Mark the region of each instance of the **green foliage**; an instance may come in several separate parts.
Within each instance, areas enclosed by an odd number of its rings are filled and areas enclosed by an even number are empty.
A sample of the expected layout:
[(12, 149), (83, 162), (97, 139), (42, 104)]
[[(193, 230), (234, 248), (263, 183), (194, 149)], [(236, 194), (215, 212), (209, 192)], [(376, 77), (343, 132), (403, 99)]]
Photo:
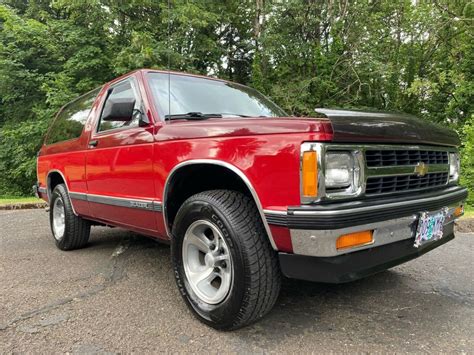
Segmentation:
[(31, 193), (32, 186), (36, 179), (36, 154), (41, 145), (42, 137), (47, 126), (47, 120), (39, 121), (28, 120), (23, 122), (8, 123), (1, 128), (0, 135), (0, 173), (0, 195), (7, 195), (22, 196), (20, 195)]
[(461, 151), (461, 163), (462, 167), (461, 174), (461, 183), (469, 189), (471, 193), (468, 198), (467, 204), (469, 205), (470, 209), (474, 209), (474, 115), (472, 115), (469, 122), (467, 122), (463, 129), (463, 133), (464, 141), (463, 147)]
[(269, 96), (289, 113), (296, 115), (313, 115), (315, 107), (370, 108), (408, 112), (451, 127), (460, 133), (463, 141), (463, 184), (469, 187), (473, 196), (473, 141), (474, 45), (472, 27), (474, 3), (466, 1), (352, 1), (250, 0), (228, 1), (204, 0), (172, 0), (170, 10), (167, 0), (145, 1), (141, 0), (121, 1), (99, 0), (71, 1), (67, 0), (39, 1), (4, 0), (0, 7), (0, 193), (28, 193), (35, 178), (35, 155), (49, 122), (59, 108), (72, 99), (123, 73), (142, 67), (166, 68), (221, 77), (253, 86)]

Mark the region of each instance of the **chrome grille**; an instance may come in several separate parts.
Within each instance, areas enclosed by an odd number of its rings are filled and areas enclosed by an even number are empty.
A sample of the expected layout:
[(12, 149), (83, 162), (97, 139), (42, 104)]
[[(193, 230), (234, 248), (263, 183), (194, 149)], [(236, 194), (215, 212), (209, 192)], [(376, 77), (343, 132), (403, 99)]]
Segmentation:
[(367, 179), (366, 190), (366, 195), (380, 194), (402, 192), (407, 192), (413, 190), (428, 189), (446, 185), (448, 177), (448, 172), (442, 172), (438, 173), (430, 173), (424, 176), (410, 175), (389, 176), (383, 177), (370, 177)]
[(368, 167), (395, 166), (415, 165), (420, 162), (427, 164), (448, 164), (448, 152), (444, 151), (420, 150), (370, 150), (365, 151), (366, 162)]
[[(301, 201), (305, 204), (316, 203), (320, 201), (331, 201), (357, 198), (399, 195), (421, 193), (431, 190), (442, 189), (455, 181), (449, 176), (450, 168), (450, 154), (458, 152), (455, 147), (450, 147), (423, 145), (384, 144), (330, 143), (306, 142), (301, 145), (301, 157), (305, 151), (315, 151), (317, 155), (318, 173), (317, 178), (318, 188), (317, 196), (307, 196), (301, 195)], [(326, 157), (328, 152), (340, 152), (350, 155), (354, 163), (349, 188), (333, 189), (326, 185)], [(300, 179), (302, 172), (300, 164)]]
[(400, 148), (392, 146), (388, 147), (379, 146), (377, 147), (368, 147), (364, 150), (366, 178), (365, 195), (370, 196), (384, 194), (408, 193), (412, 191), (426, 190), (437, 188), (444, 186), (448, 183), (449, 175), (449, 158), (448, 151), (441, 148), (404, 147)]

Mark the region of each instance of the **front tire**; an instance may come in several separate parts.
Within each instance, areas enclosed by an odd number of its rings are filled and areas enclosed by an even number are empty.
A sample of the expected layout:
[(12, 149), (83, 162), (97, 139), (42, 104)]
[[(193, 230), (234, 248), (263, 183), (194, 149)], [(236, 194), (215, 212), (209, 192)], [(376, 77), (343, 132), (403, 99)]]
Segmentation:
[(255, 204), (249, 197), (237, 192), (225, 190), (214, 190), (196, 194), (184, 202), (177, 214), (173, 227), (171, 249), (175, 276), (178, 287), (185, 301), (198, 319), (216, 329), (227, 330), (237, 329), (252, 323), (261, 318), (271, 310), (279, 294), (281, 278), (276, 254), (270, 244)]
[(50, 220), (51, 230), (57, 247), (62, 250), (71, 250), (84, 247), (87, 243), (89, 239), (91, 225), (89, 221), (85, 220), (80, 217), (75, 215), (73, 210), (67, 190), (64, 184), (58, 184), (54, 189), (51, 195), (50, 208)]

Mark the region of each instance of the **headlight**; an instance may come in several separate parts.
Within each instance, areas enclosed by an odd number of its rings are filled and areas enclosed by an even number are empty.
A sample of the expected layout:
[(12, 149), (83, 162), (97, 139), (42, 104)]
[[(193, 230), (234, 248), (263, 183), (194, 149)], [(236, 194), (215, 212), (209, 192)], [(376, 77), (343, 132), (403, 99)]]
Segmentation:
[(450, 175), (449, 179), (452, 183), (452, 181), (456, 181), (459, 179), (460, 167), (460, 161), (459, 154), (457, 153), (449, 153), (449, 175)]
[(346, 189), (351, 187), (353, 183), (354, 179), (354, 160), (352, 154), (348, 152), (327, 152), (325, 158), (325, 184), (326, 190)]
[(327, 145), (320, 143), (305, 142), (301, 145), (300, 166), (300, 199), (303, 204), (308, 204), (315, 203), (322, 200), (328, 200), (345, 199), (358, 196), (362, 193), (363, 189), (364, 170), (363, 152), (358, 149), (348, 149), (343, 145)]

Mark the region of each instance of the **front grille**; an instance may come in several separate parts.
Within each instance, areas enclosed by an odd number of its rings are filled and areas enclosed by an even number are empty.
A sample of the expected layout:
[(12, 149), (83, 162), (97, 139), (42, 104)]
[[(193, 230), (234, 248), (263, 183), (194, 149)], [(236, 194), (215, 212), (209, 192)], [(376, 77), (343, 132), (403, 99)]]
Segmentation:
[(370, 149), (365, 151), (366, 163), (368, 167), (400, 166), (415, 165), (420, 162), (427, 164), (448, 164), (448, 153), (444, 151), (416, 150), (372, 150)]
[(427, 189), (446, 185), (448, 177), (448, 172), (440, 172), (436, 173), (430, 173), (424, 176), (410, 175), (404, 175), (380, 177), (371, 177), (367, 178), (366, 195), (403, 192), (407, 192), (412, 190)]

